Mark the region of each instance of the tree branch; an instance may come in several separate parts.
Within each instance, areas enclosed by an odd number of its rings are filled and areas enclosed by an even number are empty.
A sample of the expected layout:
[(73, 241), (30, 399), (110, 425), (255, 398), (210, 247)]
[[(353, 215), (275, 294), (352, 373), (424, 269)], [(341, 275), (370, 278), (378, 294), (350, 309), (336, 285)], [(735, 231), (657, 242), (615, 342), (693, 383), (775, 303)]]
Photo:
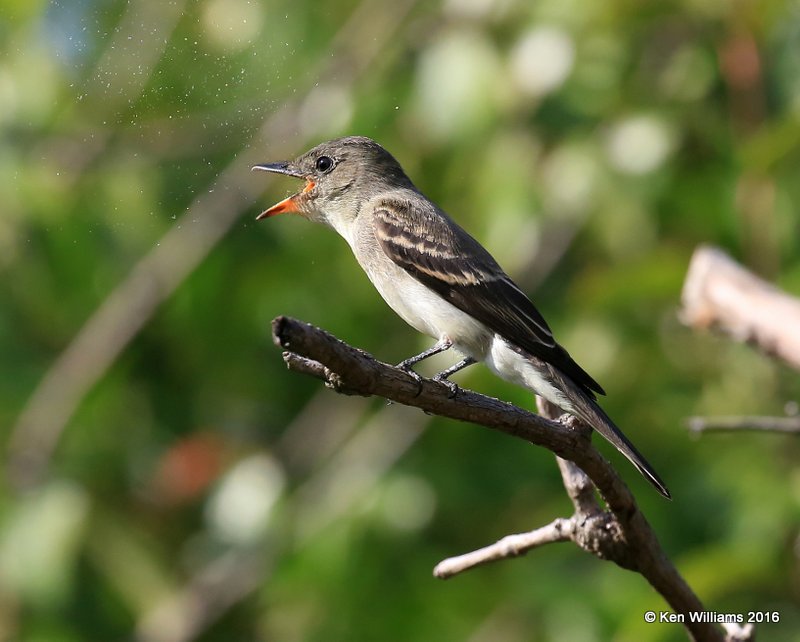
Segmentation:
[[(710, 327), (718, 328), (735, 340), (751, 343), (768, 355), (777, 357), (796, 369), (800, 369), (800, 300), (781, 291), (744, 268), (719, 249), (700, 245), (693, 255), (685, 281), (682, 294), (683, 309), (680, 314), (681, 321), (692, 327), (704, 329)], [(713, 417), (692, 416), (685, 420), (689, 430), (696, 434), (713, 431), (757, 431), (800, 434), (800, 417), (773, 417), (751, 416)]]
[(693, 416), (686, 419), (686, 424), (691, 432), (698, 433), (713, 431), (718, 432), (752, 431), (761, 432), (774, 432), (795, 434), (800, 433), (800, 417), (746, 416), (731, 416), (709, 417)]
[(527, 533), (509, 535), (504, 537), (496, 543), (468, 553), (443, 560), (434, 569), (433, 573), (436, 578), (445, 579), (480, 565), (499, 560), (524, 555), (530, 550), (549, 543), (569, 541), (576, 526), (573, 519), (558, 518), (548, 525)]
[[(704, 611), (702, 604), (666, 556), (630, 491), (607, 460), (592, 446), (587, 429), (574, 420), (556, 421), (525, 411), (511, 404), (463, 389), (454, 399), (447, 385), (427, 379), (419, 381), (404, 371), (376, 360), (369, 354), (346, 344), (324, 331), (288, 317), (277, 317), (272, 324), (273, 340), (285, 351), (284, 356), (289, 368), (324, 379), (334, 389), (365, 395), (376, 395), (401, 404), (417, 407), (428, 413), (478, 424), (547, 448), (566, 461), (560, 465), (567, 489), (577, 511), (572, 518), (559, 520), (525, 535), (512, 536), (482, 550), (443, 562), (436, 568), (440, 577), (451, 576), (462, 566), (469, 568), (492, 560), (521, 554), (546, 543), (569, 539), (596, 556), (642, 574), (676, 613), (687, 614), (684, 625), (693, 641), (720, 641), (733, 638), (712, 623), (691, 621), (687, 613)], [(608, 508), (602, 510), (591, 491), (593, 483)]]
[(796, 369), (800, 369), (800, 300), (785, 293), (745, 269), (719, 249), (701, 245), (693, 255), (683, 288), (681, 319), (685, 324), (697, 328), (717, 327), (736, 340), (752, 343), (767, 354), (777, 356)]

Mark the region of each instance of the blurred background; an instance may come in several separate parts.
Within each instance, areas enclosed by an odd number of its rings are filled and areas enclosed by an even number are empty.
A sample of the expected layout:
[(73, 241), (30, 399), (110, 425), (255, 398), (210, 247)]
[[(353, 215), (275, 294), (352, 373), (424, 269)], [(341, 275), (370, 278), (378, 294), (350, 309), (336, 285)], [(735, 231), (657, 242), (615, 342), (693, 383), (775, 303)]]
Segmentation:
[[(0, 432), (4, 453), (0, 489), (0, 639), (34, 641), (405, 640), (531, 641), (684, 640), (681, 626), (644, 624), (643, 611), (666, 606), (640, 576), (600, 561), (569, 545), (553, 546), (443, 582), (430, 576), (435, 562), (572, 513), (551, 453), (511, 438), (373, 399), (340, 397), (310, 379), (287, 371), (270, 338), (270, 319), (282, 313), (310, 321), (392, 363), (430, 345), (386, 308), (336, 234), (289, 215), (255, 224), (257, 213), (298, 188), (291, 180), (249, 172), (250, 164), (293, 157), (322, 140), (351, 133), (375, 137), (399, 159), (419, 188), (480, 239), (536, 302), (560, 340), (609, 392), (604, 407), (663, 475), (676, 500), (666, 503), (613, 448), (599, 444), (632, 488), (667, 552), (707, 607), (719, 612), (780, 611), (781, 622), (760, 627), (763, 640), (796, 640), (800, 624), (800, 447), (795, 436), (745, 434), (690, 437), (682, 421), (694, 414), (780, 414), (800, 395), (797, 373), (742, 345), (684, 328), (677, 319), (681, 286), (692, 251), (700, 242), (720, 245), (754, 271), (791, 292), (800, 293), (800, 73), (800, 7), (796, 2), (689, 0), (658, 3), (496, 0), (313, 2), (309, 0), (0, 0)], [(455, 378), (462, 385), (533, 409), (531, 396), (476, 366)]]

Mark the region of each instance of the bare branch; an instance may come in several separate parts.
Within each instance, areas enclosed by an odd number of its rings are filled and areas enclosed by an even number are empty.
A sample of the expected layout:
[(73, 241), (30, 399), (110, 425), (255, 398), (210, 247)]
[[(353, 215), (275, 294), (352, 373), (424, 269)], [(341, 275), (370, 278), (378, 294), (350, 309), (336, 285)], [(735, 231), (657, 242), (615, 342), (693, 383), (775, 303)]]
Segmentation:
[(689, 267), (682, 294), (683, 309), (680, 316), (683, 322), (695, 328), (717, 327), (738, 341), (751, 342), (767, 354), (777, 356), (796, 369), (800, 369), (800, 300), (781, 291), (745, 269), (720, 250), (702, 245), (695, 252)]
[(573, 462), (557, 456), (557, 462), (565, 488), (575, 508), (576, 515), (587, 517), (596, 514), (602, 510), (597, 498), (594, 485), (586, 474)]
[[(552, 542), (571, 541), (585, 550), (603, 559), (613, 560), (625, 567), (622, 561), (627, 557), (619, 528), (612, 514), (603, 511), (597, 499), (595, 486), (586, 474), (573, 462), (557, 456), (557, 461), (567, 493), (575, 506), (575, 514), (570, 519), (560, 518), (546, 526), (527, 533), (507, 536), (494, 544), (475, 551), (445, 560), (435, 567), (434, 576), (444, 579), (487, 563), (521, 555), (532, 549)], [(591, 428), (572, 416), (562, 415), (559, 408), (541, 397), (537, 397), (537, 404), (543, 417), (557, 420), (575, 430), (590, 445)]]
[[(650, 526), (627, 487), (610, 464), (592, 445), (585, 428), (571, 421), (554, 421), (492, 398), (463, 389), (454, 399), (447, 385), (427, 379), (418, 381), (402, 370), (376, 360), (367, 353), (347, 345), (323, 330), (287, 317), (278, 317), (273, 322), (273, 340), (283, 349), (305, 358), (301, 360), (287, 359), (287, 365), (300, 364), (299, 370), (318, 376), (322, 373), (336, 374), (336, 380), (328, 379), (330, 383), (364, 395), (376, 395), (438, 415), (477, 424), (515, 436), (548, 449), (581, 469), (586, 477), (576, 473), (572, 466), (562, 467), (570, 496), (577, 510), (573, 518), (560, 520), (526, 535), (512, 536), (484, 549), (444, 562), (437, 567), (437, 573), (444, 577), (492, 560), (522, 553), (534, 547), (567, 538), (597, 556), (642, 574), (677, 614), (704, 611), (702, 604), (666, 556)], [(684, 625), (692, 639), (700, 641), (721, 641), (726, 639), (721, 629), (711, 623), (693, 621), (687, 614)], [(592, 483), (608, 506), (602, 511), (592, 496)], [(308, 365), (308, 361), (317, 362), (319, 367)]]
[(498, 560), (524, 555), (530, 550), (549, 543), (569, 541), (575, 528), (575, 524), (573, 519), (558, 518), (548, 525), (527, 533), (509, 535), (504, 537), (496, 543), (468, 553), (443, 560), (434, 569), (433, 573), (436, 578), (446, 579), (469, 569)]
[[(565, 488), (575, 508), (575, 516), (583, 520), (602, 511), (595, 493), (595, 487), (591, 480), (581, 468), (571, 461), (557, 456), (556, 458)], [(561, 413), (561, 409), (541, 396), (537, 396), (536, 400), (540, 415), (550, 419), (558, 419), (584, 435), (587, 442), (591, 439), (592, 428), (571, 415)]]
[(709, 417), (692, 416), (686, 419), (687, 426), (691, 432), (696, 433), (708, 432), (741, 431), (775, 432), (795, 434), (800, 433), (800, 417), (745, 416), (731, 416)]
[(323, 381), (329, 387), (342, 394), (351, 395), (370, 396), (347, 388), (343, 384), (340, 377), (334, 372), (317, 362), (287, 351), (283, 353), (283, 358), (289, 369), (308, 375)]

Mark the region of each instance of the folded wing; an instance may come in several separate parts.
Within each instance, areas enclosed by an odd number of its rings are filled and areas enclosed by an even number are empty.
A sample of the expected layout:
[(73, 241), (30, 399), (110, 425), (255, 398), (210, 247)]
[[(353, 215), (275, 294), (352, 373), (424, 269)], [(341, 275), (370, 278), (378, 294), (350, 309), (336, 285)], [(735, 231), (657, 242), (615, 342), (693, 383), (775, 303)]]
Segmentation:
[(528, 298), (504, 272), (490, 254), (474, 239), (441, 211), (416, 205), (407, 199), (391, 198), (381, 202), (375, 211), (375, 235), (382, 249), (390, 259), (451, 304), (474, 317), (510, 343), (555, 366), (593, 400), (594, 393), (605, 394), (599, 384), (574, 361), (565, 349), (556, 342), (546, 321)]

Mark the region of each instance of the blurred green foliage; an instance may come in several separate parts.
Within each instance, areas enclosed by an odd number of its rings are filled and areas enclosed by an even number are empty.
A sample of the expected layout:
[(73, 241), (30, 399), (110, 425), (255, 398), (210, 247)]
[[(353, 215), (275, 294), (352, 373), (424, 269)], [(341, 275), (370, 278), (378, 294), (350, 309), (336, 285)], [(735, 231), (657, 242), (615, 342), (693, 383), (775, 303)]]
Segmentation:
[[(643, 611), (665, 607), (643, 579), (567, 546), (554, 546), (441, 583), (429, 575), (437, 560), (537, 526), (570, 512), (551, 454), (506, 437), (376, 401), (338, 397), (312, 380), (287, 372), (269, 338), (271, 318), (284, 313), (318, 324), (387, 361), (399, 361), (427, 344), (385, 307), (336, 235), (287, 216), (256, 225), (252, 218), (293, 186), (242, 170), (230, 195), (234, 225), (146, 323), (79, 404), (50, 453), (15, 422), (39, 383), (88, 318), (146, 255), (176, 229), (192, 244), (197, 196), (213, 197), (219, 178), (243, 152), (263, 161), (281, 160), (329, 137), (346, 134), (371, 135), (394, 153), (420, 188), (480, 239), (531, 294), (569, 351), (610, 391), (604, 406), (664, 476), (676, 499), (666, 503), (614, 452), (602, 445), (630, 483), (669, 554), (708, 608), (721, 612), (780, 611), (781, 622), (759, 627), (764, 640), (795, 640), (800, 626), (800, 446), (792, 436), (744, 434), (690, 438), (681, 421), (691, 414), (780, 413), (800, 392), (797, 374), (744, 346), (684, 329), (675, 318), (690, 252), (700, 243), (718, 244), (787, 290), (800, 293), (800, 74), (800, 10), (795, 2), (690, 0), (655, 3), (497, 0), (396, 1), (392, 3), (230, 0), (0, 1), (0, 419), (8, 464), (0, 489), (0, 638), (6, 640), (349, 640), (682, 640), (680, 626), (643, 623)], [(474, 367), (459, 383), (531, 408), (531, 397)], [(42, 473), (23, 487), (12, 473), (27, 465), (13, 445), (25, 442)], [(187, 261), (174, 251), (164, 274)]]

